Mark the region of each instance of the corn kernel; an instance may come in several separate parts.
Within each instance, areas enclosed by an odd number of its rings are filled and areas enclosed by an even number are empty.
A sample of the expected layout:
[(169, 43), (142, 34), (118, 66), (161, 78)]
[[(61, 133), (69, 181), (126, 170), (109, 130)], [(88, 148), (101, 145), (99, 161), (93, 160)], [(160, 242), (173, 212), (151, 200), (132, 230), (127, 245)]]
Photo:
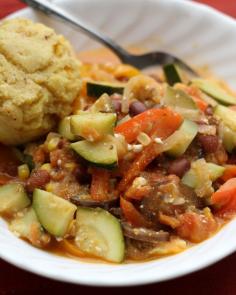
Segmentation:
[(27, 164), (23, 164), (23, 165), (18, 166), (18, 177), (23, 180), (27, 179), (29, 177), (30, 173), (30, 172), (29, 168)]
[(76, 164), (72, 162), (68, 162), (70, 163), (67, 163), (63, 166), (70, 171), (72, 171), (76, 168)]
[(45, 170), (49, 172), (51, 171), (51, 167), (50, 163), (47, 163), (43, 164), (40, 168), (41, 170)]
[(49, 152), (50, 152), (56, 149), (60, 140), (60, 139), (59, 137), (55, 137), (51, 139), (50, 140), (47, 145), (47, 148)]
[(140, 71), (136, 68), (132, 66), (126, 64), (122, 64), (120, 65), (119, 65), (115, 71), (114, 75), (117, 79), (118, 78), (124, 77), (131, 78), (140, 74)]
[(46, 184), (45, 188), (47, 192), (53, 192), (54, 188), (54, 187), (53, 183), (49, 182), (50, 183)]

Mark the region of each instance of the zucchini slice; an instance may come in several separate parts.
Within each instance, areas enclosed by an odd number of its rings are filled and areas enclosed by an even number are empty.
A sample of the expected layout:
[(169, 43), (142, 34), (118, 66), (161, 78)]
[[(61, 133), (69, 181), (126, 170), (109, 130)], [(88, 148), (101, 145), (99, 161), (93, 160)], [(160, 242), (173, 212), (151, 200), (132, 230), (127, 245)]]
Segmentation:
[(58, 128), (58, 132), (65, 138), (71, 141), (75, 141), (76, 140), (76, 136), (71, 132), (71, 125), (70, 127), (71, 116), (68, 116), (64, 118), (60, 121)]
[(182, 81), (180, 71), (177, 65), (173, 64), (168, 64), (164, 66), (163, 65), (163, 70), (168, 84), (171, 86), (172, 86), (177, 83), (181, 83)]
[(220, 86), (220, 84), (216, 82), (211, 80), (201, 79), (195, 79), (191, 82), (199, 88), (204, 92), (218, 101), (223, 104), (228, 105), (235, 105), (236, 103), (236, 97), (227, 92), (224, 88)]
[(23, 215), (18, 217), (18, 216), (11, 221), (10, 226), (9, 226), (11, 231), (15, 233), (21, 237), (29, 239), (31, 228), (32, 225), (34, 224), (38, 227), (40, 228), (41, 226), (39, 222), (35, 212), (33, 208), (31, 206), (26, 212), (22, 213)]
[(220, 126), (220, 131), (221, 137), (223, 144), (224, 148), (230, 153), (233, 151), (236, 146), (236, 132), (235, 132), (230, 128), (222, 124), (222, 126)]
[(210, 174), (210, 178), (212, 182), (213, 182), (223, 175), (224, 171), (225, 171), (225, 167), (212, 163), (207, 163), (207, 166)]
[(99, 208), (94, 209), (92, 208), (78, 207), (76, 218), (76, 235), (75, 242), (79, 249), (84, 252), (94, 256), (100, 257), (109, 261), (119, 263), (123, 261), (125, 252), (124, 236), (123, 235), (120, 223), (113, 215), (103, 209)]
[(124, 84), (104, 82), (87, 82), (87, 95), (92, 97), (99, 98), (102, 94), (106, 93), (109, 95), (111, 95), (115, 93), (122, 94), (123, 94), (124, 89), (125, 85)]
[(79, 141), (71, 144), (71, 148), (79, 155), (86, 160), (92, 164), (100, 167), (109, 168), (107, 169), (112, 168), (116, 166), (118, 162), (117, 150), (115, 144), (109, 141), (102, 141), (94, 143), (83, 140), (84, 141)]
[(196, 104), (190, 96), (183, 91), (178, 89), (175, 89), (169, 86), (167, 86), (164, 97), (163, 98), (163, 104), (170, 107), (183, 116), (184, 118), (192, 120), (197, 119), (199, 118), (200, 114), (199, 110)]
[(236, 132), (236, 113), (235, 111), (230, 109), (227, 107), (221, 105), (217, 105), (214, 111), (214, 115), (219, 118), (221, 119), (224, 124), (225, 125), (229, 128), (235, 132)]
[(12, 214), (25, 208), (30, 205), (30, 200), (27, 195), (22, 184), (14, 183), (9, 183), (11, 184), (7, 184), (0, 187), (0, 213)]
[(97, 141), (102, 139), (105, 135), (113, 133), (113, 129), (115, 125), (117, 118), (116, 114), (114, 113), (88, 113), (84, 112), (77, 115), (75, 115), (71, 116), (71, 129), (72, 133), (78, 136), (80, 136), (90, 141)]
[[(201, 185), (199, 182), (198, 176), (193, 168), (190, 168), (190, 170), (186, 172), (182, 179), (182, 183), (192, 188), (195, 188), (200, 186)], [(222, 176), (225, 170), (225, 168), (221, 166), (217, 165), (213, 163), (206, 163), (204, 164), (208, 166), (207, 167), (209, 174), (209, 179), (213, 182), (219, 178), (221, 176)]]
[(70, 224), (73, 219), (75, 211), (76, 211), (77, 207), (73, 204), (66, 200), (53, 194), (39, 189), (35, 189), (33, 195), (33, 207), (40, 222), (43, 227), (50, 233), (55, 236), (59, 237), (63, 237), (67, 232)]
[[(12, 220), (9, 226), (9, 229), (15, 234), (19, 237), (26, 239), (32, 243), (34, 245), (39, 247), (43, 245), (48, 240), (45, 240), (46, 236), (46, 233), (44, 232), (42, 227), (33, 208), (31, 206), (27, 211), (23, 212), (22, 211), (22, 216), (18, 216)], [(35, 237), (35, 233), (38, 234), (36, 240)]]
[(182, 156), (180, 155), (184, 154), (188, 147), (191, 143), (197, 134), (198, 132), (198, 128), (197, 124), (189, 120), (185, 119), (181, 126), (180, 126), (179, 130), (175, 131), (180, 133), (179, 140), (179, 141), (175, 143), (175, 145), (170, 148), (167, 152), (168, 155), (175, 157)]
[(90, 107), (89, 111), (91, 112), (95, 112), (95, 113), (99, 112), (106, 113), (115, 113), (115, 109), (110, 96), (106, 94), (104, 94), (96, 100), (94, 104)]

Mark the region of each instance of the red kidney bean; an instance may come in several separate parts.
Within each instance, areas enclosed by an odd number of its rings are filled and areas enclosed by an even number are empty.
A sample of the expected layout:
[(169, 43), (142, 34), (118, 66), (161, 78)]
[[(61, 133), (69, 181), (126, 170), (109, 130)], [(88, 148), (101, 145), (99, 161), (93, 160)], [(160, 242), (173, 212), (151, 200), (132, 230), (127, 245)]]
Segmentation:
[(213, 115), (214, 111), (213, 112), (213, 107), (212, 106), (208, 106), (205, 111), (205, 114), (211, 116)]
[(32, 172), (28, 180), (27, 179), (26, 187), (29, 192), (34, 192), (32, 191), (36, 188), (40, 188), (40, 189), (44, 188), (45, 184), (47, 184), (50, 180), (50, 175), (48, 171), (44, 170), (36, 170)]
[(121, 111), (121, 101), (117, 99), (113, 99), (115, 100), (112, 100), (112, 102), (114, 109), (116, 113), (120, 113)]
[(135, 101), (131, 103), (129, 107), (129, 112), (131, 116), (134, 116), (139, 114), (147, 110), (147, 107), (142, 102), (138, 101)]
[(200, 134), (199, 136), (198, 134), (198, 139), (203, 149), (206, 153), (212, 153), (216, 152), (217, 149), (219, 144), (218, 137), (214, 135), (204, 135)]
[(171, 174), (177, 175), (178, 177), (182, 178), (185, 173), (189, 170), (191, 165), (189, 160), (185, 158), (179, 158), (170, 163), (170, 164), (168, 168), (168, 173)]
[(122, 100), (122, 96), (123, 95), (116, 93), (113, 94), (109, 97), (113, 100)]

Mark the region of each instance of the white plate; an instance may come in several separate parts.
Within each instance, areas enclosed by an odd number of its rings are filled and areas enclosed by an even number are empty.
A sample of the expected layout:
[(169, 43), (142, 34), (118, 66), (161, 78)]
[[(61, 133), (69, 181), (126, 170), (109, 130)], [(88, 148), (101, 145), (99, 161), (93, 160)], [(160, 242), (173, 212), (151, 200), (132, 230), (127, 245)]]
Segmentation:
[[(181, 0), (67, 0), (58, 0), (57, 3), (75, 15), (79, 15), (109, 35), (121, 44), (139, 44), (148, 49), (155, 49), (168, 50), (191, 64), (199, 66), (206, 64), (210, 66), (211, 70), (224, 79), (236, 88), (236, 21), (204, 6)], [(89, 285), (104, 286), (120, 286), (137, 285), (171, 279), (200, 269), (218, 261), (236, 250), (236, 221), (231, 222), (212, 238), (178, 255), (148, 262), (117, 265), (99, 263), (93, 264), (54, 255), (32, 247), (9, 232), (4, 221), (0, 220), (0, 257), (17, 266), (43, 276), (63, 281)], [(10, 17), (26, 17), (40, 21), (52, 27), (69, 38), (77, 50), (83, 50), (98, 46), (86, 37), (53, 19), (38, 14), (29, 9), (25, 9), (14, 14)]]

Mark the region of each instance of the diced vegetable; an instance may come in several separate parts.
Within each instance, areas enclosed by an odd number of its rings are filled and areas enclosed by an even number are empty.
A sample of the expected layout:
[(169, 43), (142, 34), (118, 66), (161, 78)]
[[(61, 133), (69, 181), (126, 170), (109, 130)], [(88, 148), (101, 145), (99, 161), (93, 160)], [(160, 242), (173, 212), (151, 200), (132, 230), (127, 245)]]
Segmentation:
[(229, 128), (235, 132), (236, 132), (236, 113), (235, 111), (230, 109), (226, 107), (221, 105), (217, 105), (214, 112), (214, 115), (222, 120), (223, 123)]
[(106, 168), (112, 168), (116, 166), (118, 161), (117, 151), (116, 147), (114, 143), (110, 141), (102, 141), (94, 143), (83, 140), (84, 141), (79, 141), (71, 144), (71, 148), (83, 158), (89, 162), (97, 166), (100, 166)]
[(175, 157), (182, 156), (180, 155), (184, 154), (188, 147), (191, 143), (197, 134), (198, 130), (198, 128), (197, 124), (189, 120), (185, 119), (181, 126), (180, 126), (179, 130), (175, 131), (179, 133), (179, 141), (174, 144), (167, 152), (167, 154), (168, 154)]
[(220, 187), (211, 197), (212, 204), (216, 205), (217, 209), (216, 210), (220, 213), (232, 213), (236, 212), (236, 178), (231, 178)]
[(102, 139), (105, 135), (113, 133), (113, 129), (115, 125), (117, 117), (116, 114), (112, 113), (89, 113), (85, 112), (78, 115), (75, 115), (71, 116), (71, 130), (73, 134), (80, 136), (90, 141), (97, 141)]
[(30, 175), (30, 170), (27, 164), (23, 164), (19, 166), (18, 167), (18, 177), (22, 180), (26, 180)]
[(70, 122), (71, 120), (71, 116), (68, 116), (64, 118), (60, 121), (58, 128), (58, 131), (62, 136), (71, 141), (72, 141), (76, 140), (76, 136), (71, 132)]
[(214, 217), (208, 208), (203, 209), (203, 214), (198, 214), (194, 212), (187, 212), (181, 215), (179, 219), (180, 219), (180, 225), (177, 229), (177, 232), (180, 237), (190, 240), (191, 242), (198, 243), (208, 238), (216, 231), (218, 226), (216, 221)]
[(92, 97), (99, 98), (102, 94), (106, 93), (109, 95), (111, 95), (115, 93), (122, 94), (123, 94), (124, 89), (125, 85), (121, 83), (117, 83), (99, 82), (87, 82), (87, 95)]
[[(184, 175), (182, 179), (182, 183), (192, 188), (200, 187), (204, 183), (201, 183), (201, 173), (201, 169), (197, 170), (195, 166), (196, 162), (199, 161), (198, 159), (197, 161), (193, 162), (191, 166), (191, 169)], [(213, 163), (208, 163), (204, 162), (206, 163), (202, 163), (202, 169), (204, 168), (203, 165), (206, 165), (206, 168), (209, 176), (209, 180), (212, 182), (213, 182), (217, 179), (222, 176), (225, 170), (226, 169), (222, 166), (217, 165)], [(203, 169), (202, 172), (203, 174)]]
[(149, 222), (145, 219), (141, 213), (136, 209), (132, 203), (123, 198), (121, 198), (120, 201), (120, 206), (123, 214), (127, 222), (128, 222), (134, 226), (135, 227), (148, 227), (150, 226)]
[(182, 82), (181, 75), (180, 71), (177, 65), (173, 64), (168, 64), (164, 66), (163, 69), (166, 79), (169, 85), (172, 86), (177, 83), (181, 83)]
[(109, 113), (113, 113), (115, 112), (111, 97), (107, 94), (105, 93), (96, 100), (94, 104), (90, 107), (89, 111), (92, 112), (100, 112)]
[(125, 248), (124, 239), (120, 223), (113, 215), (106, 211), (100, 208), (93, 209), (89, 208), (78, 207), (76, 218), (76, 235), (75, 242), (79, 249), (84, 252), (94, 256), (101, 257), (109, 261), (118, 263), (124, 260)]
[(204, 92), (212, 97), (218, 101), (223, 104), (230, 105), (235, 105), (236, 103), (236, 97), (232, 95), (223, 88), (220, 84), (215, 81), (203, 79), (196, 79), (192, 81), (193, 84), (197, 86)]
[(99, 201), (103, 201), (108, 199), (109, 182), (110, 176), (109, 171), (105, 170), (106, 169), (93, 168), (92, 171), (92, 180), (90, 190), (91, 198), (94, 200)]
[(236, 176), (236, 165), (227, 165), (223, 167), (225, 168), (225, 170), (222, 176), (221, 175), (221, 179), (225, 182), (232, 178), (235, 178)]
[(170, 107), (172, 109), (183, 116), (184, 118), (192, 120), (197, 119), (200, 115), (199, 109), (198, 108), (194, 100), (186, 93), (184, 91), (167, 86), (165, 94), (163, 98), (163, 104)]
[(204, 112), (205, 112), (209, 104), (205, 101), (203, 99), (199, 98), (196, 96), (192, 96), (192, 98), (196, 104), (199, 109)]
[(124, 90), (124, 97), (128, 102), (133, 100), (134, 99), (143, 102), (149, 103), (149, 105), (153, 105), (160, 102), (160, 98), (162, 90), (162, 86), (154, 79), (149, 76), (141, 74), (134, 77), (133, 77), (128, 81)]
[(210, 178), (212, 181), (213, 182), (223, 175), (224, 171), (225, 171), (225, 167), (218, 165), (217, 165), (213, 163), (207, 163), (207, 167), (209, 171), (210, 175)]
[(14, 183), (9, 183), (11, 184), (6, 184), (0, 187), (0, 213), (11, 214), (12, 214), (21, 210), (25, 208), (29, 205), (30, 205), (30, 200), (27, 195), (22, 184)]
[(118, 187), (119, 191), (125, 191), (127, 186), (131, 181), (143, 171), (147, 166), (149, 164), (161, 153), (169, 149), (169, 147), (176, 143), (178, 139), (174, 131), (179, 127), (182, 121), (181, 116), (173, 112), (168, 109), (163, 109), (158, 111), (165, 111), (162, 114), (156, 122), (155, 127), (157, 128), (153, 128), (151, 135), (152, 139), (153, 138), (161, 139), (159, 138), (166, 139), (162, 144), (157, 144), (154, 140), (147, 146), (143, 148), (142, 152), (137, 156), (124, 175)]
[(151, 109), (144, 112), (121, 124), (117, 126), (114, 131), (118, 133), (123, 135), (128, 143), (133, 142), (141, 132), (144, 132), (150, 135), (150, 134), (155, 133), (155, 136), (162, 138), (166, 137), (178, 128), (182, 120), (181, 116), (175, 113), (168, 108), (164, 108), (162, 109)]
[(177, 107), (187, 109), (197, 110), (197, 108), (196, 104), (193, 100), (188, 94), (181, 90), (172, 88), (172, 87), (167, 86), (166, 91), (163, 102), (168, 106), (173, 107)]
[(166, 242), (168, 241), (170, 237), (170, 233), (166, 231), (160, 230), (156, 230), (144, 228), (135, 227), (130, 224), (131, 223), (125, 222), (123, 220), (122, 225), (124, 236), (129, 238), (133, 240), (145, 242), (149, 243), (149, 242), (153, 243), (157, 243)]
[(75, 205), (64, 199), (53, 194), (39, 189), (35, 189), (33, 195), (33, 207), (40, 222), (43, 227), (50, 233), (55, 236), (59, 237), (63, 237), (68, 231), (70, 224), (73, 220), (74, 214), (77, 208)]
[(117, 122), (117, 126), (122, 124), (130, 120), (131, 118), (131, 117), (129, 114), (127, 115), (121, 119)]
[(223, 145), (227, 152), (231, 153), (236, 146), (236, 132), (235, 132), (231, 129), (223, 124), (221, 124), (219, 129), (220, 131), (220, 136), (223, 142)]
[(31, 242), (32, 244), (39, 247), (43, 245), (44, 245), (50, 241), (50, 237), (45, 234), (42, 227), (41, 226), (34, 210), (31, 206), (27, 211), (23, 212), (19, 212), (21, 213), (15, 218), (11, 221), (10, 226), (10, 230), (18, 236), (22, 238), (24, 238)]
[(33, 208), (29, 208), (25, 213), (21, 213), (20, 216), (13, 219), (10, 224), (10, 229), (21, 237), (29, 239), (30, 235), (31, 227), (34, 223), (37, 226), (41, 227), (35, 212)]

